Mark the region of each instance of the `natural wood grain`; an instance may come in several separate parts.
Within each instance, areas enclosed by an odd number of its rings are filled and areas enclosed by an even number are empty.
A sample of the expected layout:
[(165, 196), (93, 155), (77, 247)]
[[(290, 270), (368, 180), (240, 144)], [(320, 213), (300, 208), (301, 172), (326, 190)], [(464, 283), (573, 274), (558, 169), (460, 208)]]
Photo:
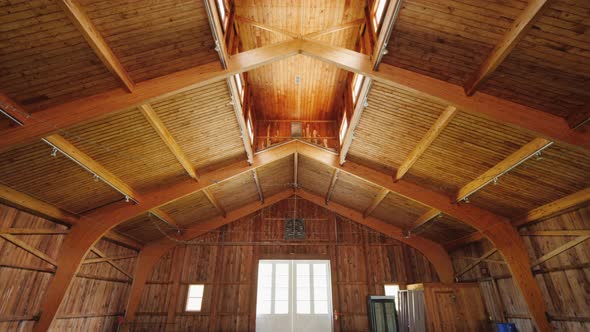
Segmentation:
[(433, 222), (434, 222), (437, 217), (441, 216), (441, 211), (440, 211), (436, 209), (431, 209), (422, 215), (414, 221), (412, 225), (408, 230), (408, 234), (412, 233), (417, 229), (423, 226), (428, 223)]
[(43, 252), (23, 241), (10, 234), (0, 234), (0, 238), (1, 237), (22, 249), (37, 257), (50, 264), (56, 267), (58, 266), (56, 261)]
[(590, 187), (552, 202), (534, 209), (530, 211), (524, 216), (513, 221), (513, 224), (518, 227), (540, 220), (562, 213), (584, 204), (590, 200)]
[(568, 250), (576, 246), (589, 239), (590, 239), (590, 236), (586, 235), (587, 236), (581, 236), (558, 247), (533, 261), (531, 267), (535, 267), (556, 256), (567, 250)]
[(382, 189), (379, 193), (379, 194), (375, 196), (370, 206), (364, 211), (363, 216), (365, 218), (371, 214), (383, 200), (388, 195), (389, 191), (386, 189)]
[(340, 159), (340, 163), (344, 165), (346, 158), (354, 137), (354, 133), (361, 119), (365, 106), (366, 99), (369, 93), (372, 84), (372, 80), (368, 78), (365, 78), (362, 84), (357, 101), (356, 102), (347, 130), (342, 143), (341, 142)]

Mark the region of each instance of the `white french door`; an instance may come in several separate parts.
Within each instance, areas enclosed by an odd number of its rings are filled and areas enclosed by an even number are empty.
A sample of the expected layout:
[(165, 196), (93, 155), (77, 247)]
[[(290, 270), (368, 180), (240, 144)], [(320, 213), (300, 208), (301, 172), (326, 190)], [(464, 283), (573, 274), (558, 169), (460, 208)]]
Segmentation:
[(258, 271), (256, 332), (279, 331), (292, 331), (323, 332), (332, 330), (332, 299), (330, 275), (330, 265), (328, 260), (260, 260)]

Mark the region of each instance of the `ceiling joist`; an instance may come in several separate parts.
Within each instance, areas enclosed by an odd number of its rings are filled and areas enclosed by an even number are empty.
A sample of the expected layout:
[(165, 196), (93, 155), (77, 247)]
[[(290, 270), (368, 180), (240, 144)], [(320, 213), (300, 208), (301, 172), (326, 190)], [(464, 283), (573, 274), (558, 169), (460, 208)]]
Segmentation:
[(325, 204), (327, 205), (331, 200), (339, 175), (339, 170), (338, 168), (334, 168), (331, 178), (329, 186), (325, 196)]
[(257, 169), (254, 169), (252, 172), (253, 178), (257, 191), (258, 196), (261, 203), (264, 203), (264, 196), (263, 192), (259, 179)]
[(128, 92), (133, 92), (135, 84), (130, 77), (111, 49), (107, 44), (94, 25), (81, 7), (77, 0), (59, 0), (58, 2), (70, 19), (78, 29), (92, 48), (98, 57), (112, 74), (116, 76), (123, 86)]
[(385, 189), (382, 189), (374, 198), (370, 206), (364, 211), (363, 216), (365, 218), (366, 218), (371, 215), (371, 214), (389, 193), (389, 190)]
[(552, 0), (530, 0), (525, 8), (521, 11), (520, 15), (516, 18), (509, 29), (498, 42), (478, 69), (465, 84), (465, 94), (472, 95), (483, 82), (497, 69), (518, 43), (526, 34), (536, 21), (549, 6)]
[(209, 201), (218, 211), (223, 218), (227, 218), (227, 214), (225, 210), (221, 205), (217, 199), (211, 192), (208, 188), (204, 188), (206, 189), (203, 189), (203, 193)]
[(440, 211), (436, 209), (430, 209), (430, 210), (426, 212), (416, 219), (412, 224), (407, 231), (407, 235), (414, 234), (415, 234), (417, 230), (421, 227), (423, 227), (427, 224), (431, 222), (434, 222), (434, 220), (442, 215), (441, 211)]
[(409, 170), (420, 157), (441, 133), (452, 120), (457, 113), (456, 107), (452, 106), (448, 106), (442, 113), (416, 146), (408, 155), (397, 170), (394, 177), (394, 181), (399, 181)]
[(516, 227), (521, 227), (534, 222), (543, 220), (557, 215), (571, 210), (572, 209), (582, 206), (590, 201), (590, 187), (577, 192), (531, 210), (526, 213), (526, 215), (513, 221), (513, 225)]

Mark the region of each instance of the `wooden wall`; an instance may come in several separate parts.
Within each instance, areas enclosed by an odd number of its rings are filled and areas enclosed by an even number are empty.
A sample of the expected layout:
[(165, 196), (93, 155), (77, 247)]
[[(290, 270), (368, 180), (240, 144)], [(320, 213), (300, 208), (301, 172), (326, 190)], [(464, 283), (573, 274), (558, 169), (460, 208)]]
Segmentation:
[[(557, 331), (590, 331), (590, 240), (586, 241), (551, 258), (532, 269), (543, 293), (551, 323)], [(504, 318), (517, 324), (520, 331), (533, 331), (526, 304), (522, 299), (519, 291), (513, 282), (509, 270), (499, 254), (495, 253), (460, 278), (464, 281), (479, 281), (487, 302), (496, 304), (493, 316), (499, 319)], [(522, 228), (521, 233), (538, 231), (561, 230), (590, 230), (590, 207), (586, 207)], [(565, 244), (577, 238), (576, 236), (524, 236), (532, 262)], [(481, 241), (456, 250), (451, 253), (456, 271), (459, 271), (494, 247), (487, 241)]]
[[(39, 314), (40, 304), (55, 270), (53, 265), (44, 261), (33, 254), (5, 239), (6, 229), (26, 229), (31, 232), (43, 230), (67, 231), (67, 227), (37, 216), (0, 204), (0, 228), (2, 232), (0, 239), (0, 331), (31, 331), (36, 318)], [(55, 331), (112, 331), (116, 330), (118, 316), (122, 316), (127, 300), (127, 294), (132, 279), (106, 262), (83, 265), (69, 290), (50, 330)], [(66, 234), (47, 234), (42, 235), (9, 235), (21, 242), (22, 246), (46, 255), (53, 261), (57, 256)], [(121, 246), (101, 239), (95, 247), (101, 254), (108, 257), (127, 258), (114, 261), (117, 266), (132, 276), (135, 261), (136, 251)], [(88, 254), (87, 259), (98, 258), (98, 253), (92, 252)]]
[[(200, 238), (198, 244), (181, 245), (161, 259), (153, 272), (143, 293), (136, 321), (132, 323), (132, 331), (165, 331), (168, 316), (168, 305), (178, 289), (173, 311), (175, 318), (168, 321), (174, 331), (254, 331), (256, 298), (256, 268), (258, 259), (293, 258), (330, 259), (332, 268), (333, 296), (334, 309), (340, 313), (336, 328), (342, 331), (368, 331), (368, 322), (366, 316), (366, 295), (371, 294), (383, 294), (383, 283), (406, 283), (437, 281), (437, 277), (432, 266), (419, 252), (394, 240), (382, 236), (352, 222), (338, 217), (322, 208), (301, 200), (290, 199), (279, 203), (254, 215), (242, 219)], [(297, 204), (297, 216), (305, 218), (306, 239), (301, 241), (283, 241), (283, 219), (292, 215)], [(188, 284), (205, 284), (202, 312), (197, 313), (185, 313), (184, 308)], [(175, 280), (172, 261), (182, 262), (182, 269)]]

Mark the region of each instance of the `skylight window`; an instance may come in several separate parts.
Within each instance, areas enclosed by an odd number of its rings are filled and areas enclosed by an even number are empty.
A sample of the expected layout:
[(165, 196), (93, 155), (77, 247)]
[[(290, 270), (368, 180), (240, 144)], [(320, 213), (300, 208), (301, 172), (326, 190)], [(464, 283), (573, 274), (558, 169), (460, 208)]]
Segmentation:
[(380, 25), (383, 18), (385, 6), (387, 2), (387, 0), (376, 0), (374, 12), (373, 22), (374, 24), (374, 30), (377, 32), (379, 29), (379, 25)]
[(217, 0), (217, 5), (221, 21), (223, 23), (225, 22), (226, 12), (224, 2), (224, 0)]
[(341, 145), (343, 141), (347, 130), (348, 128), (348, 123), (346, 113), (345, 113), (343, 117), (342, 123), (341, 125), (339, 135)]
[(354, 77), (353, 82), (353, 86), (352, 95), (353, 103), (357, 103), (356, 102), (359, 96), (361, 87), (364, 79), (364, 76), (360, 74), (356, 74)]
[(248, 132), (250, 139), (251, 144), (253, 144), (254, 135), (253, 131), (252, 120), (251, 122), (251, 117), (248, 117), (247, 122), (247, 126)]
[(187, 298), (185, 310), (191, 312), (196, 312), (201, 311), (202, 303), (204, 288), (204, 284), (192, 284), (189, 285)]
[(243, 101), (244, 93), (244, 88), (240, 74), (236, 74), (235, 77), (236, 82), (241, 101)]

